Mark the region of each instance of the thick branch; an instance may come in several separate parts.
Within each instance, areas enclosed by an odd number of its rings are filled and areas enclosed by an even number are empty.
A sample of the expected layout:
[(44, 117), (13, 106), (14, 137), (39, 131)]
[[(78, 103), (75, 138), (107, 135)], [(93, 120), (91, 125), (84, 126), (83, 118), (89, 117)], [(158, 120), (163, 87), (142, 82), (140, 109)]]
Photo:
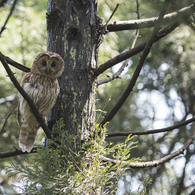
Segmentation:
[(1, 152), (0, 154), (0, 158), (6, 158), (15, 156), (20, 155), (34, 153), (36, 153), (38, 148), (40, 148), (38, 146), (34, 146), (30, 152), (22, 152), (22, 150), (20, 149), (16, 149), (14, 146), (15, 150), (5, 152)]
[(14, 0), (14, 1), (11, 8), (10, 12), (4, 24), (1, 29), (0, 33), (0, 37), (2, 33), (5, 29), (7, 23), (10, 17), (11, 16), (17, 2), (17, 0)]
[(142, 135), (153, 134), (157, 133), (168, 132), (181, 127), (191, 123), (194, 122), (195, 122), (195, 118), (190, 118), (192, 119), (187, 120), (172, 126), (164, 128), (152, 130), (145, 131), (131, 132), (122, 132), (108, 133), (107, 136), (108, 138), (113, 137), (124, 136), (133, 135), (131, 136), (136, 135)]
[(119, 100), (113, 108), (103, 120), (100, 124), (102, 126), (107, 122), (109, 122), (115, 115), (121, 107), (126, 100), (127, 98), (130, 94), (133, 89), (134, 86), (136, 82), (141, 70), (146, 58), (148, 58), (147, 57), (154, 42), (157, 36), (157, 34), (160, 28), (161, 22), (165, 13), (167, 6), (169, 2), (168, 0), (165, 0), (164, 7), (163, 5), (162, 10), (159, 16), (158, 21), (155, 27), (151, 36), (151, 37), (147, 43), (142, 55), (137, 66), (130, 82), (128, 86), (123, 94)]
[[(152, 17), (154, 18), (141, 19), (137, 20), (125, 21), (114, 22), (107, 25), (107, 28), (108, 32), (113, 32), (125, 30), (130, 30), (146, 28), (154, 27), (157, 22), (158, 17)], [(191, 5), (183, 8), (175, 12), (170, 13), (165, 15), (162, 22), (164, 24), (166, 24), (170, 22), (178, 17), (189, 17), (193, 12), (194, 14), (194, 6), (193, 4)]]
[(6, 61), (2, 53), (0, 53), (0, 60), (2, 63), (6, 71), (12, 82), (17, 89), (30, 106), (31, 110), (39, 123), (42, 128), (49, 139), (51, 139), (51, 132), (48, 128), (44, 122), (45, 122), (45, 121), (39, 113), (36, 107), (31, 99), (26, 93), (22, 87), (20, 85), (13, 74)]
[[(150, 161), (146, 162), (142, 162), (130, 163), (129, 165), (129, 163), (125, 161), (122, 161), (120, 162), (128, 167), (133, 168), (140, 168), (151, 167), (155, 167), (170, 160), (179, 155), (184, 153), (185, 149), (192, 143), (195, 135), (195, 129), (194, 127), (193, 132), (192, 134), (187, 141), (183, 146), (183, 147), (178, 150), (177, 151), (170, 154), (158, 160)], [(104, 157), (102, 157), (102, 160), (108, 162), (113, 162), (111, 163), (115, 164), (119, 162), (119, 160), (115, 160), (110, 158)]]

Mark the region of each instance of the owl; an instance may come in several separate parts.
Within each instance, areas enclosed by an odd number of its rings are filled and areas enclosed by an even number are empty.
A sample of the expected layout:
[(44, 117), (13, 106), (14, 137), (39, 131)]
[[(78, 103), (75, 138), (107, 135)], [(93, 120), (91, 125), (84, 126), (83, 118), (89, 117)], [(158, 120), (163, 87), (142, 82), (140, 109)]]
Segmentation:
[[(59, 54), (52, 52), (45, 52), (38, 54), (34, 60), (30, 73), (25, 74), (21, 81), (21, 85), (25, 91), (33, 101), (40, 114), (44, 117), (46, 123), (46, 117), (49, 112), (54, 105), (58, 95), (60, 91), (60, 89), (57, 78), (61, 75), (64, 69), (64, 62), (62, 58)], [(39, 129), (40, 125), (33, 114), (28, 104), (24, 98), (19, 93), (19, 101), (17, 117), (18, 124), (20, 128), (19, 143), (19, 147), (24, 151), (30, 152), (34, 145), (38, 129)]]

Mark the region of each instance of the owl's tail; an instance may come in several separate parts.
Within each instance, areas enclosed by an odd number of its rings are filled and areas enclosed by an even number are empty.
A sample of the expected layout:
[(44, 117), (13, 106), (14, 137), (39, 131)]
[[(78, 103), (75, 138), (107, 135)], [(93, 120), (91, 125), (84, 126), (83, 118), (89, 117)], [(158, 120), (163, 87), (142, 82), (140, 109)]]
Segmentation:
[(25, 129), (21, 129), (20, 133), (19, 142), (19, 146), (23, 152), (27, 151), (29, 153), (32, 149), (35, 142), (36, 137), (37, 133), (37, 130), (35, 130), (28, 132), (28, 130), (24, 128)]

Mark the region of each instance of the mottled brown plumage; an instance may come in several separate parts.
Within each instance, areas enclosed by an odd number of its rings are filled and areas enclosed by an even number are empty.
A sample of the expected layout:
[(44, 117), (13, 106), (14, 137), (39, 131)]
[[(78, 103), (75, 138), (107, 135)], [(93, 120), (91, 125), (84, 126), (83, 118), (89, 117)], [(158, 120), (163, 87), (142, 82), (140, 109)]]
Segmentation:
[[(57, 97), (60, 91), (57, 78), (61, 75), (64, 69), (64, 62), (60, 55), (56, 53), (50, 52), (44, 52), (37, 55), (33, 63), (30, 73), (25, 74), (21, 81), (21, 85), (25, 91), (30, 97), (32, 99), (40, 114), (45, 118), (55, 103)], [(19, 93), (19, 101), (17, 118), (20, 129), (19, 145), (23, 152), (30, 152), (35, 142), (36, 135), (38, 130), (40, 126), (30, 109), (28, 104)]]

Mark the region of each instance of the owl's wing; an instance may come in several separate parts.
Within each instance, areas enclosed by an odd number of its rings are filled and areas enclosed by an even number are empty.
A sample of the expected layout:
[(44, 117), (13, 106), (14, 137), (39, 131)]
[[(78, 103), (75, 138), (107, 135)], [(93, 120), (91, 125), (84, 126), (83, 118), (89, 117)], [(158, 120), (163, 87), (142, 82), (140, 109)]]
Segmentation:
[[(20, 95), (22, 94), (18, 93), (18, 100), (19, 98), (17, 117), (18, 124), (21, 128), (21, 122), (22, 124), (21, 120), (23, 108), (20, 107), (23, 105), (24, 105), (24, 98)], [(25, 89), (25, 85), (28, 84), (30, 85), (30, 74), (32, 73), (28, 73), (24, 75), (22, 79), (20, 85), (21, 83), (22, 88), (24, 89), (28, 95), (29, 95), (26, 89)]]
[(30, 83), (30, 79), (31, 73), (28, 73), (24, 75), (21, 81), (21, 85), (24, 89), (24, 85), (27, 83)]

